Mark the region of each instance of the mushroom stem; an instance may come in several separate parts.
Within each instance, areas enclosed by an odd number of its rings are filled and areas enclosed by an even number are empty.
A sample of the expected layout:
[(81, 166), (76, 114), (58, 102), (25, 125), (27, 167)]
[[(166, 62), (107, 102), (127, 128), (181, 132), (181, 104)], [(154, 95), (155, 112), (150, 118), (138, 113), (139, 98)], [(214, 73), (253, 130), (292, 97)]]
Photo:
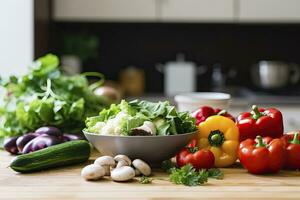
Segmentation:
[(120, 160), (117, 164), (116, 168), (119, 168), (123, 166), (129, 166), (127, 162), (124, 160)]

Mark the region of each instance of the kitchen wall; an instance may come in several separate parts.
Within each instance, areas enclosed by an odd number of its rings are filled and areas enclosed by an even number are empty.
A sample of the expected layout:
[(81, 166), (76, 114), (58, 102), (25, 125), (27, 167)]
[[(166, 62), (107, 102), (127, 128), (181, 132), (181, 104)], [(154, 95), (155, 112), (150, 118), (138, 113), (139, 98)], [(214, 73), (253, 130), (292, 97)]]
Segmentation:
[(33, 35), (34, 29), (33, 18), (33, 0), (20, 1), (18, 0), (1, 0), (0, 13), (0, 35), (1, 33), (0, 42), (0, 50), (1, 54), (0, 59), (0, 76), (18, 75), (26, 73), (27, 67), (32, 61), (34, 56), (34, 40)]
[(85, 34), (93, 35), (99, 38), (99, 49), (97, 59), (92, 59), (86, 62), (84, 70), (99, 70), (106, 74), (109, 78), (118, 79), (118, 71), (126, 66), (133, 65), (144, 69), (149, 76), (147, 76), (147, 90), (151, 92), (162, 92), (162, 87), (163, 75), (154, 68), (156, 64), (174, 60), (177, 53), (184, 53), (187, 59), (193, 61), (199, 65), (208, 65), (210, 70), (204, 75), (198, 77), (198, 89), (208, 89), (210, 85), (211, 70), (214, 63), (221, 63), (225, 69), (233, 68), (238, 71), (237, 76), (233, 79), (228, 80), (228, 84), (241, 84), (247, 86), (252, 87), (251, 80), (249, 74), (249, 68), (258, 61), (263, 59), (276, 60), (280, 60), (291, 62), (300, 63), (300, 59), (298, 51), (300, 40), (300, 26), (297, 24), (283, 24), (279, 25), (269, 24), (200, 24), (166, 23), (162, 24), (146, 23), (55, 23), (56, 37), (58, 40), (53, 42), (55, 51), (60, 52), (62, 42), (59, 39), (62, 35), (81, 32)]
[[(221, 63), (224, 72), (233, 69), (237, 71), (237, 76), (227, 80), (227, 84), (243, 86), (254, 88), (250, 78), (250, 66), (263, 59), (299, 63), (298, 48), (300, 40), (300, 16), (297, 10), (300, 1), (292, 0), (283, 1), (275, 0), (255, 0), (251, 1), (239, 0), (188, 0), (184, 1), (176, 0), (149, 0), (135, 1), (127, 0), (123, 1), (113, 0), (89, 0), (87, 4), (80, 0), (63, 0), (61, 1), (53, 1), (53, 19), (51, 37), (51, 51), (65, 54), (64, 40), (70, 36), (80, 36), (97, 38), (98, 44), (94, 55), (83, 61), (84, 71), (97, 70), (103, 72), (110, 79), (117, 80), (119, 72), (122, 68), (132, 65), (143, 69), (146, 73), (146, 91), (152, 93), (160, 93), (163, 89), (163, 74), (159, 73), (155, 67), (157, 63), (164, 63), (175, 59), (177, 53), (184, 53), (187, 59), (194, 62), (198, 65), (208, 65), (208, 70), (204, 75), (198, 76), (197, 90), (211, 90), (211, 82), (212, 66), (216, 63)], [(297, 89), (299, 85), (288, 87), (291, 89)]]

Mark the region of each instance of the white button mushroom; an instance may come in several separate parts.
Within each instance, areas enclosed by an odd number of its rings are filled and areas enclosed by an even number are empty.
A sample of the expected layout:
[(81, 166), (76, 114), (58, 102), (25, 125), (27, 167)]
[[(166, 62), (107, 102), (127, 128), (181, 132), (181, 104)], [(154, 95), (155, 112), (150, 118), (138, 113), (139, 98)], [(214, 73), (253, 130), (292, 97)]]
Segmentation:
[(93, 164), (90, 164), (83, 168), (81, 172), (81, 176), (86, 180), (97, 180), (101, 178), (105, 175), (105, 169), (101, 166)]
[(128, 181), (134, 178), (135, 176), (135, 171), (132, 167), (126, 166), (121, 166), (123, 167), (115, 168), (111, 173), (111, 177), (113, 181), (117, 181), (118, 183), (118, 181), (122, 182), (124, 181)]
[(110, 175), (110, 167), (115, 167), (116, 164), (114, 158), (110, 156), (102, 156), (98, 158), (97, 158), (94, 163), (95, 164), (101, 166), (105, 168), (105, 175)]
[(150, 121), (146, 121), (142, 124), (145, 126), (151, 129), (151, 133), (152, 135), (156, 135), (157, 132), (156, 127), (154, 123)]
[(142, 126), (137, 127), (133, 129), (132, 128), (130, 135), (142, 135), (147, 136), (147, 135), (151, 136), (156, 135), (156, 131), (157, 132), (155, 124), (150, 121), (145, 121)]
[(131, 165), (131, 161), (129, 157), (125, 155), (123, 155), (119, 154), (121, 155), (116, 155), (114, 158), (114, 159), (117, 163), (116, 169), (117, 168), (124, 166), (129, 166)]
[(141, 173), (146, 176), (149, 176), (151, 173), (151, 169), (149, 165), (147, 163), (140, 159), (135, 159), (132, 163), (133, 166)]

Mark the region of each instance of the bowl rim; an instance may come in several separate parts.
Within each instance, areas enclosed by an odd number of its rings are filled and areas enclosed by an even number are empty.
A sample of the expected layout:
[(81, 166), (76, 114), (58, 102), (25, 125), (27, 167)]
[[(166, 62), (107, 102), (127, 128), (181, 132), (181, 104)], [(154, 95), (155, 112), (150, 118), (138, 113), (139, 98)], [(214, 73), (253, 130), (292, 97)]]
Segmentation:
[(132, 136), (116, 135), (102, 135), (94, 133), (89, 132), (84, 130), (82, 130), (83, 133), (88, 135), (97, 136), (105, 137), (118, 138), (157, 138), (176, 137), (192, 135), (198, 133), (198, 130), (196, 130), (192, 132), (180, 134), (172, 135), (163, 135), (147, 136)]
[[(174, 98), (176, 102), (181, 102), (196, 103), (202, 101), (208, 101), (221, 102), (219, 103), (226, 101), (230, 101), (231, 97), (231, 95), (227, 93), (217, 92), (194, 92), (192, 93), (184, 93), (176, 95)], [(214, 98), (207, 96), (200, 96), (203, 95), (214, 95), (212, 94), (216, 94), (220, 96), (218, 98)]]

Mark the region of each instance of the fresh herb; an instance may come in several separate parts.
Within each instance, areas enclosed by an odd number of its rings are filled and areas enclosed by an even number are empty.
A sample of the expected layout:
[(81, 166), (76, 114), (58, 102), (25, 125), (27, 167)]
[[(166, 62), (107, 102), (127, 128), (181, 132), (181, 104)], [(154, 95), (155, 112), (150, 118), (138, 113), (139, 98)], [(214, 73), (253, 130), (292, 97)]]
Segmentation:
[(142, 176), (139, 181), (141, 184), (148, 184), (152, 183), (152, 180), (154, 179), (147, 177), (149, 176)]
[(214, 168), (206, 170), (208, 171), (208, 174), (209, 178), (222, 179), (223, 179), (224, 175), (224, 174), (220, 169), (216, 168)]
[(176, 168), (176, 163), (172, 162), (169, 158), (169, 160), (166, 160), (162, 162), (161, 167), (162, 170), (168, 173), (171, 173), (172, 169), (175, 168)]
[(223, 179), (224, 175), (222, 171), (220, 169), (216, 168), (209, 169), (207, 170), (203, 169), (198, 171), (190, 164), (184, 166), (180, 168), (176, 168), (175, 164), (170, 161), (172, 160), (167, 160), (162, 163), (162, 169), (168, 173), (170, 173), (169, 177), (171, 182), (173, 182), (177, 184), (181, 184), (189, 186), (194, 186), (201, 185), (207, 182), (209, 177), (210, 178), (219, 179)]
[(208, 178), (208, 172), (205, 170), (196, 171), (193, 167), (193, 166), (189, 164), (179, 168), (172, 168), (171, 173), (169, 177), (171, 182), (173, 182), (177, 184), (182, 184), (188, 186), (195, 186), (203, 184), (207, 182)]
[[(89, 85), (85, 74), (73, 76), (64, 76), (59, 68), (59, 61), (57, 56), (49, 54), (36, 60), (29, 69), (29, 73), (21, 77), (12, 76), (8, 78), (4, 78), (0, 79), (0, 138), (11, 136), (20, 135), (45, 125), (57, 126), (65, 131), (78, 131), (84, 129), (84, 122), (85, 118), (95, 115), (102, 109), (109, 104), (108, 100), (103, 97), (95, 95)], [(95, 74), (101, 79), (98, 85), (104, 82), (102, 73)]]

